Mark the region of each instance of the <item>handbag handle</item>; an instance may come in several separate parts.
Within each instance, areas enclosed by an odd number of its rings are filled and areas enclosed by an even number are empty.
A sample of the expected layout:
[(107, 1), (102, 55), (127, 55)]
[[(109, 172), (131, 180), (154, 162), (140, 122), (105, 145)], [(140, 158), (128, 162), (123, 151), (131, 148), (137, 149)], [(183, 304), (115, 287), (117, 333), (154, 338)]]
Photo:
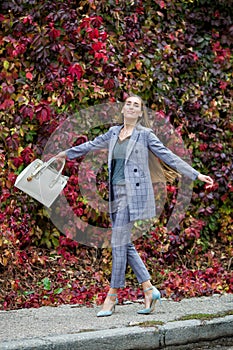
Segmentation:
[[(62, 172), (64, 168), (66, 161), (65, 159), (62, 159), (62, 164), (60, 170), (59, 169), (58, 173), (55, 178), (49, 186), (51, 188), (53, 187), (58, 180), (61, 175)], [(53, 163), (54, 160), (58, 160), (56, 158), (52, 158), (47, 164), (49, 164), (48, 166), (52, 163)]]
[[(48, 168), (53, 162), (57, 160), (55, 157), (52, 157), (48, 162), (44, 162), (44, 163), (40, 168), (40, 165), (38, 165), (34, 172), (28, 177), (27, 176), (27, 181), (31, 181), (33, 178), (34, 177), (40, 172), (44, 169)], [(64, 160), (63, 158), (61, 167), (57, 175), (54, 180), (56, 182), (57, 180), (60, 176), (64, 168), (65, 164), (65, 158)]]

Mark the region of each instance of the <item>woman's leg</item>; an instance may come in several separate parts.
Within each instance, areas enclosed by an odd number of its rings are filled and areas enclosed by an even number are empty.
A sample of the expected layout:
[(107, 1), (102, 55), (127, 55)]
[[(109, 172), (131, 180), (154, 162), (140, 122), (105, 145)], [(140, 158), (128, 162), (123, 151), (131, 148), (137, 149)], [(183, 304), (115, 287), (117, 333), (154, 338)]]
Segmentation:
[(128, 245), (127, 254), (127, 259), (128, 263), (131, 267), (136, 276), (139, 283), (140, 284), (150, 280), (150, 274), (149, 274), (147, 269), (141, 258), (136, 250), (134, 245), (133, 243), (129, 243)]
[(146, 267), (131, 241), (131, 234), (133, 223), (129, 221), (130, 219), (129, 212), (127, 204), (127, 198), (126, 187), (123, 185), (113, 185), (114, 210), (114, 214), (112, 216), (112, 262), (112, 267), (111, 288), (120, 288), (124, 287), (125, 283), (125, 274), (127, 263), (131, 266), (136, 276), (139, 283), (143, 283), (147, 284), (151, 286), (150, 280), (150, 276), (146, 268)]
[[(152, 286), (150, 280), (150, 276), (146, 268), (146, 267), (131, 241), (131, 231), (133, 226), (133, 222), (129, 222), (129, 212), (127, 204), (127, 197), (126, 190), (124, 185), (117, 186), (113, 185), (114, 205), (114, 212), (112, 215), (112, 238), (111, 242), (112, 246), (112, 269), (110, 289), (103, 306), (103, 310), (110, 310), (116, 299), (117, 288), (123, 288), (125, 284), (125, 274), (127, 263), (131, 266), (137, 278), (138, 282), (142, 284), (144, 290)], [(152, 292), (150, 290), (145, 293), (146, 297), (146, 306), (150, 304)]]
[(111, 240), (112, 250), (112, 267), (111, 282), (109, 291), (107, 296), (105, 300), (101, 311), (103, 312), (112, 310), (117, 297), (117, 289), (124, 287), (125, 283), (125, 273), (127, 262), (127, 243), (129, 242), (131, 230), (133, 224), (129, 222), (129, 215), (128, 208), (126, 204), (127, 202), (125, 186), (124, 185), (116, 186), (114, 184), (113, 188), (114, 208), (114, 212), (112, 215), (112, 236)]
[(103, 312), (112, 310), (113, 306), (116, 304), (117, 296), (117, 288), (110, 288), (108, 292), (108, 293), (107, 297), (106, 297), (103, 305), (101, 311)]
[(152, 298), (152, 289), (149, 289), (153, 286), (152, 285), (150, 281), (150, 276), (148, 271), (146, 267), (138, 253), (135, 248), (133, 244), (132, 243), (128, 245), (127, 255), (128, 261), (128, 262), (136, 276), (139, 284), (142, 284), (143, 291), (147, 290), (144, 292), (145, 296), (145, 308), (149, 308)]
[(111, 240), (112, 252), (112, 267), (111, 284), (111, 288), (120, 288), (124, 287), (125, 283), (125, 274), (127, 263), (127, 255), (128, 243), (130, 242), (131, 230), (133, 226), (133, 223), (129, 222), (129, 212), (127, 202), (126, 187), (123, 185), (113, 185), (114, 211), (112, 215), (112, 236)]

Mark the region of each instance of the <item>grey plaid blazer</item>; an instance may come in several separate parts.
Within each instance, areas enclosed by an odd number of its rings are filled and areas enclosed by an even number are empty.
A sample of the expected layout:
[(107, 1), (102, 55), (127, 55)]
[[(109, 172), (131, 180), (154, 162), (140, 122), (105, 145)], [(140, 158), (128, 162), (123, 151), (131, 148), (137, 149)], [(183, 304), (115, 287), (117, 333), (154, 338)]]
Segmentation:
[[(149, 168), (148, 160), (149, 154), (148, 150), (150, 150), (159, 158), (174, 169), (193, 180), (197, 178), (199, 172), (193, 168), (179, 157), (172, 152), (157, 138), (152, 129), (147, 128), (137, 123), (134, 129), (129, 141), (127, 148), (125, 162), (125, 177), (129, 211), (131, 221), (142, 219), (149, 219), (155, 216), (155, 204), (154, 193)], [(92, 150), (108, 149), (108, 160), (109, 182), (109, 201), (110, 217), (112, 210), (112, 202), (113, 196), (111, 183), (112, 161), (113, 150), (118, 138), (118, 136), (123, 125), (111, 127), (105, 134), (99, 136), (92, 140), (66, 150), (67, 159), (72, 159), (83, 156)]]

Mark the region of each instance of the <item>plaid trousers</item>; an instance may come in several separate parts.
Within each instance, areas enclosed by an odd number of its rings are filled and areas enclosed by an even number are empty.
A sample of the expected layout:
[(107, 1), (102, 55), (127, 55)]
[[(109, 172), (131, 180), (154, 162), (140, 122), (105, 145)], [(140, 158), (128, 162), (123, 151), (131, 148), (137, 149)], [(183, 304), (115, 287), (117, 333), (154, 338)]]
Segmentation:
[(150, 279), (150, 276), (147, 270), (145, 265), (140, 257), (131, 241), (131, 230), (134, 223), (129, 221), (129, 211), (127, 203), (126, 185), (112, 185), (113, 199), (112, 228), (112, 236), (111, 240), (112, 250), (112, 267), (111, 282), (110, 284), (111, 288), (120, 288), (124, 287), (125, 283), (125, 272), (128, 263), (130, 265), (137, 278), (138, 282), (141, 283), (146, 281)]

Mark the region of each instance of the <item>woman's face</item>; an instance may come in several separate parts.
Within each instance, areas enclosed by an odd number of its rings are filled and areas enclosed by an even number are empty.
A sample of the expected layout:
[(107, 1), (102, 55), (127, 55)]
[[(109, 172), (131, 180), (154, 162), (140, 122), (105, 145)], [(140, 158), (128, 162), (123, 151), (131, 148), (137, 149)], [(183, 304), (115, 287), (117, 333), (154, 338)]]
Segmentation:
[(137, 97), (136, 97), (133, 96), (126, 99), (124, 106), (122, 110), (124, 117), (129, 123), (130, 121), (133, 123), (137, 122), (138, 119), (141, 115), (142, 117), (142, 105), (141, 100)]

